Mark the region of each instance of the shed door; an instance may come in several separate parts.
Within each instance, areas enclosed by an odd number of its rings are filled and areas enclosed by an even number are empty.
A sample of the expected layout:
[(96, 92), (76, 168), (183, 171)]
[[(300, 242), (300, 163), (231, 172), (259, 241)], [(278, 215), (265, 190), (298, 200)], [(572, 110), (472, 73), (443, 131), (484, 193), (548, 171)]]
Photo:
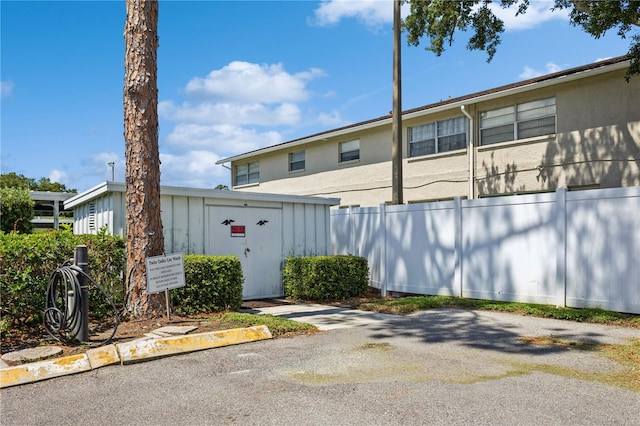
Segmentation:
[(244, 276), (243, 300), (273, 297), (279, 297), (283, 295), (281, 280), (282, 246), (282, 210), (267, 208), (216, 206), (208, 206), (208, 218), (209, 224), (206, 244), (207, 248), (207, 254), (216, 255), (236, 255), (241, 261)]

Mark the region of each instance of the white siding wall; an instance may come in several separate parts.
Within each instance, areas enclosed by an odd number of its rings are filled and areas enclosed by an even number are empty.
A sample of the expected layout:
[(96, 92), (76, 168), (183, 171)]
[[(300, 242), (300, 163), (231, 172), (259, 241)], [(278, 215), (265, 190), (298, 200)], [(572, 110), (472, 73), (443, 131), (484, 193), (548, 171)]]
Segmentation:
[[(161, 195), (161, 214), (166, 253), (203, 254), (235, 254), (242, 261), (245, 278), (243, 295), (249, 298), (276, 297), (282, 296), (281, 271), (286, 256), (329, 255), (330, 239), (330, 204), (337, 204), (338, 200), (325, 200), (261, 194), (252, 198), (250, 194), (244, 194), (240, 197), (230, 193), (209, 197), (207, 189), (196, 192), (206, 196), (184, 193), (189, 191), (174, 190)], [(92, 197), (88, 194), (79, 195), (84, 201), (74, 206), (74, 233), (97, 233), (102, 226), (107, 226), (108, 232), (125, 237), (124, 191), (121, 184), (117, 190), (108, 190)], [(220, 222), (215, 214), (220, 211), (229, 212), (237, 216), (238, 224), (247, 225), (250, 234), (245, 238), (234, 238), (230, 241), (227, 229), (221, 234), (219, 228)], [(269, 225), (256, 231), (256, 212), (278, 212), (269, 216)], [(95, 228), (89, 229), (90, 216), (89, 211), (91, 203), (95, 205)], [(244, 248), (251, 249), (251, 259), (247, 255), (249, 251), (243, 252)], [(265, 286), (266, 276), (273, 278)], [(94, 191), (105, 190), (98, 186)]]
[[(329, 204), (304, 202), (288, 202), (253, 200), (249, 196), (245, 199), (229, 199), (209, 197), (170, 195), (161, 195), (161, 216), (165, 241), (165, 249), (167, 253), (177, 252), (199, 254), (205, 253), (207, 235), (205, 209), (209, 206), (230, 206), (243, 209), (252, 207), (273, 208), (282, 210), (283, 214), (282, 234), (284, 247), (283, 253), (288, 256), (326, 255), (331, 245), (329, 229), (330, 229)], [(95, 233), (106, 224), (108, 232), (116, 235), (125, 236), (124, 192), (111, 191), (93, 198), (87, 202), (74, 206), (74, 234)], [(89, 230), (89, 203), (96, 203), (96, 230)]]
[[(105, 226), (109, 233), (116, 235), (124, 235), (124, 204), (123, 200), (124, 194), (114, 193), (116, 194), (104, 194), (94, 199), (89, 203), (83, 204), (74, 208), (74, 214), (73, 231), (77, 234), (95, 234)], [(91, 214), (90, 209), (92, 202), (95, 208)], [(93, 227), (90, 226), (90, 222), (93, 222)]]
[(282, 207), (283, 211), (283, 245), (285, 257), (290, 256), (300, 256), (323, 255), (328, 254), (330, 245), (329, 222), (329, 206), (317, 204), (297, 203), (283, 203)]

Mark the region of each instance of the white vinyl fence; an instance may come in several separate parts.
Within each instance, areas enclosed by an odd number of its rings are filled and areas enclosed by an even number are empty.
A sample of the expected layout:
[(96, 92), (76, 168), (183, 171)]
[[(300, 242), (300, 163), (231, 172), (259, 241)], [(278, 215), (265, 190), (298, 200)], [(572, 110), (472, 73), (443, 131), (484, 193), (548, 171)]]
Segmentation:
[(367, 258), (370, 270), (370, 285), (383, 291), (431, 295), (445, 295), (482, 299), (550, 304), (573, 307), (596, 307), (619, 312), (640, 313), (640, 186), (570, 192), (563, 188), (551, 193), (406, 205), (340, 209), (331, 212), (331, 239), (334, 254), (351, 254)]

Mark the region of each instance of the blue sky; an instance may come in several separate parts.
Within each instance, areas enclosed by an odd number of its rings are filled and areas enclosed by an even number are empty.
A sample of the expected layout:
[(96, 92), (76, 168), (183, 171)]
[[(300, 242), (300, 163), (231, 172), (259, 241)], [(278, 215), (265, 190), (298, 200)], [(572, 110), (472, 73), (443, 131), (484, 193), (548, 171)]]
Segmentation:
[[(219, 159), (326, 130), (386, 115), (392, 108), (392, 0), (335, 0), (323, 1), (160, 1), (158, 66), (161, 184), (212, 189), (218, 184), (230, 185), (229, 171), (214, 163)], [(110, 161), (115, 163), (115, 180), (124, 181), (123, 101), (125, 1), (0, 1), (1, 52), (0, 74), (1, 88), (1, 173), (15, 172), (36, 179), (47, 177), (81, 192), (111, 178)], [(493, 61), (487, 65), (485, 53), (466, 51), (467, 37), (461, 33), (440, 58), (420, 47), (402, 46), (403, 110), (411, 108), (623, 54), (628, 51), (628, 43), (612, 32), (597, 40), (569, 24), (565, 13), (548, 11), (551, 2), (533, 0), (529, 14), (515, 18), (515, 11), (500, 11), (508, 29)]]

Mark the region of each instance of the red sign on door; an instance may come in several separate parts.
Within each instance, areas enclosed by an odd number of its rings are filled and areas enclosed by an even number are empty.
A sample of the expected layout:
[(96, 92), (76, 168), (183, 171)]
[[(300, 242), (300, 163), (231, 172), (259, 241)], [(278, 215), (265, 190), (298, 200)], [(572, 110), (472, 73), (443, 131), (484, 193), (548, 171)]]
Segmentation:
[(243, 225), (233, 225), (229, 228), (231, 228), (231, 237), (245, 237), (245, 226)]

